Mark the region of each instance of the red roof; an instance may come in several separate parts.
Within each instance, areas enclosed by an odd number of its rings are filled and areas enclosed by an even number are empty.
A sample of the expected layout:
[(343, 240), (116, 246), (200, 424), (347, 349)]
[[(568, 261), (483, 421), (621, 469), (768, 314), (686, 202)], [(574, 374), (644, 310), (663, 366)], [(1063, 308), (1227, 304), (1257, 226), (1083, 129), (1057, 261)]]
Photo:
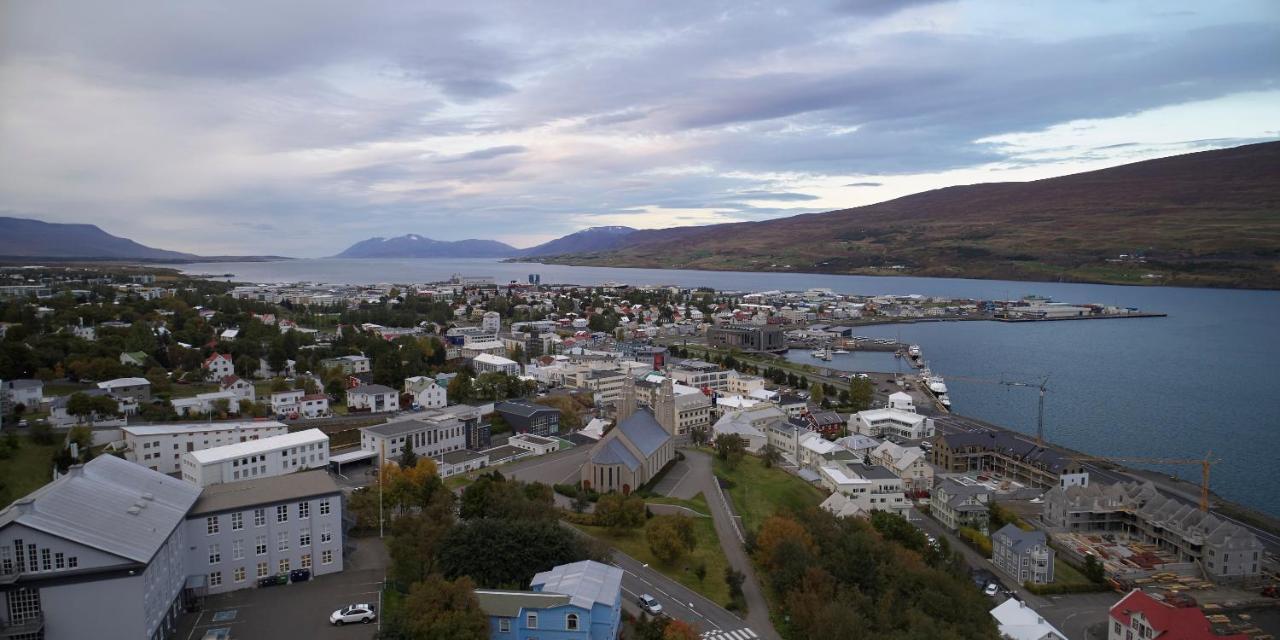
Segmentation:
[(221, 358), (229, 361), (231, 360), (230, 356), (214, 352), (203, 362), (206, 366), (215, 360)]
[(1201, 610), (1195, 607), (1175, 607), (1167, 603), (1159, 601), (1142, 591), (1135, 589), (1112, 607), (1109, 614), (1111, 619), (1127, 627), (1131, 624), (1131, 615), (1140, 613), (1145, 619), (1147, 624), (1155, 629), (1157, 637), (1161, 640), (1248, 640), (1248, 636), (1243, 634), (1225, 635), (1218, 635), (1213, 632), (1210, 624)]
[(238, 376), (232, 375), (226, 375), (221, 380), (221, 386), (225, 387), (230, 386), (234, 384), (240, 380)]

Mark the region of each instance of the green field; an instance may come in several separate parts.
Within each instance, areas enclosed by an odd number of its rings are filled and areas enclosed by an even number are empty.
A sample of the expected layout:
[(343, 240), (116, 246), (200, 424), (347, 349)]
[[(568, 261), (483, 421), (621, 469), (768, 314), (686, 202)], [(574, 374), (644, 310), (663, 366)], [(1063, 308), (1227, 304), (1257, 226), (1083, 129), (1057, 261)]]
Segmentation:
[[(682, 559), (671, 565), (658, 561), (649, 548), (643, 529), (629, 530), (615, 534), (602, 526), (573, 525), (582, 531), (605, 542), (624, 553), (701, 594), (722, 606), (726, 606), (730, 601), (728, 588), (722, 577), (728, 564), (718, 540), (712, 518), (695, 518), (694, 527), (697, 538), (696, 548)], [(689, 501), (666, 499), (648, 501), (682, 505), (707, 514), (707, 504), (702, 494)], [(700, 563), (706, 566), (705, 577), (700, 581), (692, 569)]]
[(777, 468), (767, 468), (759, 458), (747, 454), (733, 469), (717, 458), (714, 463), (715, 476), (729, 482), (726, 491), (737, 515), (741, 516), (745, 530), (754, 531), (770, 516), (782, 510), (801, 509), (819, 504), (826, 498), (820, 490), (794, 475)]
[(59, 445), (36, 445), (28, 437), (19, 437), (20, 446), (8, 459), (0, 459), (0, 506), (6, 505), (51, 481), (52, 465), (52, 457)]
[(1078, 584), (1082, 585), (1093, 584), (1081, 572), (1063, 560), (1062, 558), (1055, 555), (1054, 562), (1054, 580), (1053, 584), (1058, 585), (1069, 584), (1073, 585)]

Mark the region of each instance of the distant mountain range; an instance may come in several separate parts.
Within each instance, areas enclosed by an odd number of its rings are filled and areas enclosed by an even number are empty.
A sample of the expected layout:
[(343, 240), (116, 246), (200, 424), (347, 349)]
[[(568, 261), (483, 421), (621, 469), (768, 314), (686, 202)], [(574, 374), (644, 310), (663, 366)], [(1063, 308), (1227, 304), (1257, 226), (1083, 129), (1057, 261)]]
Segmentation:
[(540, 258), (544, 262), (600, 266), (899, 275), (1280, 289), (1280, 141), (1161, 158), (1085, 173), (1027, 182), (946, 187), (863, 207), (754, 222), (633, 231), (605, 250), (581, 250)]
[(356, 243), (333, 257), (338, 258), (504, 258), (550, 256), (575, 253), (601, 251), (620, 246), (635, 229), (623, 226), (605, 226), (585, 229), (534, 247), (520, 249), (497, 241), (472, 239), (455, 241), (441, 241), (414, 234), (409, 234), (392, 238), (376, 237)]
[(50, 223), (37, 220), (11, 217), (0, 217), (0, 257), (99, 259), (132, 259), (158, 261), (187, 261), (199, 259), (197, 255), (153, 248), (138, 243), (134, 241), (109, 234), (93, 224), (70, 224)]

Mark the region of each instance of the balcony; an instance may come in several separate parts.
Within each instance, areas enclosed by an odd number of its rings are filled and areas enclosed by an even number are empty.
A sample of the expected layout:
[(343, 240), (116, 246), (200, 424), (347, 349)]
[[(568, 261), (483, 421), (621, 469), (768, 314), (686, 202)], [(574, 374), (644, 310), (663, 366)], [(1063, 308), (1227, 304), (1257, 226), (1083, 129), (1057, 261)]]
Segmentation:
[(36, 614), (33, 616), (29, 616), (20, 622), (11, 622), (6, 618), (0, 618), (0, 638), (6, 638), (23, 637), (40, 633), (43, 629), (44, 623), (42, 614)]

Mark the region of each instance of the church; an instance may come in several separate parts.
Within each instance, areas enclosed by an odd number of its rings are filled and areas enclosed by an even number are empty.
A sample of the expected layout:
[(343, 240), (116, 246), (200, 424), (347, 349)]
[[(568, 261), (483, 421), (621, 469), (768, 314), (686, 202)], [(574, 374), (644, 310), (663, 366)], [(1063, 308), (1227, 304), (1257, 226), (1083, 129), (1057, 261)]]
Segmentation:
[(675, 458), (674, 434), (676, 425), (674, 388), (670, 379), (665, 380), (654, 400), (652, 410), (636, 407), (635, 379), (629, 374), (624, 382), (622, 396), (617, 405), (616, 426), (595, 444), (581, 472), (582, 485), (602, 493), (617, 491), (627, 494), (648, 482)]

